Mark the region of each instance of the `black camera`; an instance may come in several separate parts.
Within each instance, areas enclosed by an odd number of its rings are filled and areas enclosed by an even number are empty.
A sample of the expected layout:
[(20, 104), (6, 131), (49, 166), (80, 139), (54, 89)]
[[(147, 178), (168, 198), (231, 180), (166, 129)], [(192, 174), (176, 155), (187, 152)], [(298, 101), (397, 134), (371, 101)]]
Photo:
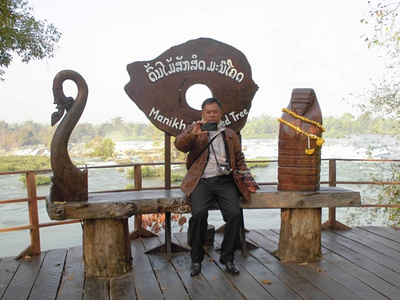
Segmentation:
[(214, 131), (218, 130), (218, 123), (214, 122), (211, 122), (207, 123), (201, 124), (201, 130), (204, 131)]
[(230, 175), (231, 171), (230, 167), (229, 169), (229, 164), (227, 163), (222, 163), (220, 164), (219, 165), (219, 172), (223, 174), (224, 175)]

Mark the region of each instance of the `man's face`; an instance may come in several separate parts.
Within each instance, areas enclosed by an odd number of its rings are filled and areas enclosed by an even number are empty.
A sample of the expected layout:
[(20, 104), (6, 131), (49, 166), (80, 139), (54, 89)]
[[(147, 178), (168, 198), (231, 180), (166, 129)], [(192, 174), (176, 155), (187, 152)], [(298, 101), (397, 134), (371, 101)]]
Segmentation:
[(222, 111), (217, 103), (213, 103), (205, 105), (201, 113), (203, 120), (207, 122), (215, 122), (219, 123), (222, 117)]

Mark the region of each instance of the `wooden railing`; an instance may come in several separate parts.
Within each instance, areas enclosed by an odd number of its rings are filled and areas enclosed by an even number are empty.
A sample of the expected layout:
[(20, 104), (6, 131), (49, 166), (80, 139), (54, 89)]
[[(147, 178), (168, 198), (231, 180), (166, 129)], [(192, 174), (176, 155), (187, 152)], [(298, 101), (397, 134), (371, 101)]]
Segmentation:
[[(28, 213), (29, 219), (27, 225), (3, 228), (0, 228), (0, 233), (28, 230), (30, 231), (30, 245), (16, 257), (18, 258), (28, 255), (37, 255), (41, 253), (40, 229), (45, 227), (63, 225), (81, 222), (78, 220), (60, 221), (40, 223), (38, 212), (38, 201), (45, 200), (46, 196), (37, 196), (37, 187), (35, 181), (35, 177), (37, 173), (53, 172), (50, 170), (29, 170), (25, 171), (0, 172), (0, 176), (19, 174), (25, 174), (26, 180), (27, 197), (18, 199), (0, 199), (0, 205), (14, 203), (27, 202), (28, 206)], [(354, 162), (374, 162), (381, 163), (385, 162), (396, 163), (400, 163), (400, 160), (374, 159), (333, 159), (327, 159), (329, 162), (329, 177), (328, 181), (321, 181), (320, 184), (328, 184), (329, 186), (346, 185), (400, 185), (399, 181), (388, 182), (376, 181), (337, 181), (337, 162), (343, 161)], [(142, 183), (142, 166), (151, 166), (164, 165), (164, 163), (137, 163), (133, 164), (98, 166), (92, 166), (87, 169), (134, 167), (134, 188), (130, 190), (159, 189), (163, 189), (166, 187), (161, 187), (143, 188)], [(363, 204), (362, 207), (385, 207), (400, 208), (400, 205), (370, 204)], [(329, 222), (336, 222), (336, 208), (329, 208)], [(277, 185), (277, 182), (258, 182), (259, 185)], [(248, 160), (249, 163), (260, 162), (265, 162), (265, 160)], [(275, 164), (278, 160), (269, 160), (267, 161)], [(128, 188), (123, 190), (113, 190), (113, 192), (129, 190)], [(171, 163), (172, 166), (184, 163)], [(167, 174), (166, 179), (172, 174)], [(97, 191), (100, 192), (111, 192), (109, 191)], [(170, 187), (174, 189), (179, 187)]]

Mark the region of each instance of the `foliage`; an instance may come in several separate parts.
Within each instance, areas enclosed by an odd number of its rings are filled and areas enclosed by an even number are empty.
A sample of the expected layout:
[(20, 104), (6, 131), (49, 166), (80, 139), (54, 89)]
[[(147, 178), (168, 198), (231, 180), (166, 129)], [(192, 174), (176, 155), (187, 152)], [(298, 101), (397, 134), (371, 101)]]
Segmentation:
[(180, 174), (172, 172), (171, 177), (171, 181), (174, 182), (182, 181), (184, 177), (184, 175), (182, 174)]
[[(49, 175), (43, 174), (36, 174), (35, 177), (35, 181), (36, 185), (43, 185), (50, 184), (51, 182), (51, 178)], [(21, 175), (19, 179), (25, 185), (26, 185), (27, 179), (25, 175)]]
[(399, 81), (398, 70), (400, 66), (400, 20), (399, 15), (400, 1), (392, 1), (386, 0), (379, 2), (375, 2), (369, 1), (370, 9), (361, 22), (368, 25), (372, 22), (373, 26), (373, 30), (371, 34), (366, 34), (363, 36), (369, 48), (373, 47), (385, 52), (386, 64), (386, 71), (379, 82), (372, 84), (372, 87), (363, 95), (356, 96), (362, 100), (359, 105), (363, 112), (378, 115), (389, 115), (400, 118), (400, 106)]
[[(77, 144), (82, 143), (92, 145), (95, 141), (100, 143), (107, 138), (114, 142), (125, 141), (154, 140), (154, 147), (162, 145), (163, 135), (161, 131), (151, 124), (142, 124), (126, 123), (122, 121), (116, 123), (117, 118), (110, 123), (106, 123), (95, 126), (87, 123), (77, 124), (69, 140), (70, 144)], [(394, 134), (398, 132), (399, 124), (398, 118), (390, 117), (375, 117), (369, 113), (364, 113), (355, 119), (350, 113), (346, 113), (339, 117), (324, 117), (324, 126), (328, 130), (324, 133), (324, 137), (343, 137), (352, 134)], [(28, 121), (21, 124), (9, 124), (0, 120), (0, 154), (6, 154), (17, 148), (41, 144), (50, 147), (51, 140), (55, 130), (49, 125), (45, 125)], [(241, 133), (243, 139), (255, 139), (277, 137), (279, 125), (276, 119), (270, 116), (263, 116), (249, 119)], [(163, 160), (163, 146), (150, 153), (148, 150), (137, 151), (130, 153), (125, 153), (125, 155), (136, 156), (140, 156), (143, 161), (151, 162)], [(185, 161), (186, 154), (178, 151), (172, 145), (172, 161)], [(75, 154), (82, 156), (82, 153)], [(112, 144), (108, 141), (110, 147)]]
[(134, 168), (129, 168), (127, 171), (127, 177), (130, 178), (134, 178)]
[(124, 159), (117, 158), (115, 161), (116, 164), (123, 165), (132, 163), (131, 160), (132, 159), (126, 158), (122, 158)]
[(115, 151), (115, 143), (109, 138), (104, 138), (104, 139), (99, 136), (96, 136), (95, 138), (88, 142), (85, 146), (86, 148), (91, 150), (89, 156), (94, 157), (99, 157), (103, 159), (105, 159), (113, 156)]
[(364, 18), (360, 20), (360, 22), (368, 25), (371, 21), (374, 25), (374, 29), (371, 35), (365, 34), (363, 36), (369, 48), (375, 46), (384, 46), (387, 48), (388, 54), (396, 55), (396, 51), (400, 43), (399, 20), (398, 12), (400, 7), (400, 1), (386, 1), (384, 0), (380, 2), (367, 1), (370, 5), (370, 9)]
[(46, 126), (32, 121), (28, 121), (21, 124), (9, 124), (3, 121), (0, 121), (0, 149), (7, 152), (19, 147), (41, 144), (45, 145), (49, 147), (50, 145), (54, 130), (50, 125)]
[[(375, 30), (369, 35), (364, 35), (365, 39), (369, 48), (374, 47), (385, 52), (386, 60), (386, 71), (381, 80), (377, 83), (372, 84), (371, 88), (362, 95), (356, 96), (361, 100), (358, 106), (366, 116), (382, 116), (386, 117), (391, 116), (394, 120), (393, 127), (384, 129), (391, 130), (393, 134), (399, 134), (398, 127), (398, 123), (400, 116), (400, 85), (398, 71), (400, 64), (400, 17), (399, 19), (400, 1), (387, 1), (373, 2), (369, 1), (370, 6), (370, 10), (366, 16), (361, 22), (367, 24), (371, 21)], [(395, 185), (381, 187), (371, 186), (367, 194), (373, 196), (379, 203), (388, 204), (400, 204), (400, 199), (399, 186)], [(382, 210), (376, 209), (371, 210), (370, 214), (371, 220), (382, 216), (396, 226), (400, 225), (400, 208), (386, 208)], [(393, 181), (400, 181), (398, 167), (392, 166), (391, 175)], [(383, 130), (384, 122), (379, 122), (375, 124), (377, 130)], [(378, 179), (371, 176), (372, 180)], [(368, 126), (368, 122), (364, 123)]]
[[(162, 230), (165, 230), (165, 214), (159, 213), (157, 214), (150, 214), (142, 215), (142, 228), (146, 229), (149, 228), (153, 233), (158, 234), (162, 232)], [(186, 217), (181, 214), (171, 214), (171, 222), (173, 222), (172, 227), (173, 228), (179, 226), (180, 228), (180, 232), (184, 231), (183, 230), (183, 226), (187, 221)]]
[[(141, 170), (142, 174), (142, 178), (151, 177), (164, 177), (165, 172), (165, 168), (162, 166), (142, 166)], [(184, 175), (178, 173), (172, 172), (171, 175), (171, 181), (174, 182), (183, 180)], [(129, 168), (127, 171), (127, 177), (130, 178), (134, 178), (134, 168)]]
[(264, 162), (260, 161), (258, 162), (250, 163), (246, 163), (246, 164), (249, 169), (253, 168), (268, 167), (268, 165), (271, 163), (267, 161)]
[(55, 48), (60, 38), (61, 34), (53, 24), (47, 22), (47, 20), (36, 20), (32, 14), (33, 9), (29, 6), (27, 1), (23, 0), (1, 0), (0, 6), (0, 80), (4, 80), (3, 76), (5, 73), (4, 69), (9, 66), (13, 58), (14, 53), (21, 57), (22, 61), (27, 63), (33, 59), (39, 59), (50, 58), (54, 56)]
[(241, 132), (243, 138), (249, 139), (258, 138), (269, 138), (273, 137), (277, 135), (278, 125), (276, 118), (269, 116), (264, 115), (260, 117), (255, 117), (248, 121), (246, 125)]
[[(160, 173), (155, 167), (151, 166), (142, 166), (141, 170), (142, 178), (149, 177), (153, 177), (160, 176)], [(129, 168), (127, 172), (127, 177), (130, 178), (134, 178), (134, 174), (135, 168)]]
[[(384, 205), (400, 205), (400, 185), (387, 185), (379, 186), (371, 185), (368, 189), (367, 197), (366, 201), (370, 201), (376, 203)], [(378, 208), (372, 209), (370, 213), (371, 219), (375, 219), (380, 218), (388, 220), (389, 225), (400, 227), (400, 208), (393, 208), (387, 207), (382, 210)], [(384, 178), (386, 172), (381, 172), (376, 175), (370, 177), (374, 181), (383, 181), (400, 182), (400, 170), (398, 164), (393, 163), (390, 165), (389, 178)]]
[(15, 171), (36, 170), (51, 169), (50, 158), (45, 156), (0, 156), (0, 172)]
[(125, 188), (128, 189), (133, 189), (136, 187), (132, 184), (127, 184)]
[(143, 178), (148, 177), (154, 177), (158, 176), (157, 169), (154, 167), (149, 166), (146, 166), (142, 167), (142, 176)]

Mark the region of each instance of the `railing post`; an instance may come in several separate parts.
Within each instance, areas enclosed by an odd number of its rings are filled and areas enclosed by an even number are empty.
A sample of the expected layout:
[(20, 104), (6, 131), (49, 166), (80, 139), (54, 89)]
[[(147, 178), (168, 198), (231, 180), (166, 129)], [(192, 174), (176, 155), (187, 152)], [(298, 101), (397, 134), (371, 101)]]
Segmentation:
[[(131, 240), (132, 239), (136, 239), (140, 237), (147, 237), (156, 236), (156, 235), (147, 230), (142, 227), (142, 215), (135, 215), (134, 218), (134, 229), (129, 235)], [(142, 188), (142, 171), (140, 163), (139, 165), (134, 165), (134, 189), (137, 190), (141, 190)]]
[[(337, 172), (336, 165), (336, 160), (334, 159), (330, 159), (329, 162), (329, 186), (332, 187), (336, 187), (336, 176)], [(334, 224), (336, 221), (336, 207), (330, 207), (329, 210), (329, 220), (331, 224)]]
[[(350, 228), (343, 224), (337, 221), (336, 220), (336, 207), (329, 207), (329, 213), (328, 220), (322, 224), (322, 228), (327, 229), (333, 229), (346, 230), (350, 229)], [(336, 159), (329, 159), (329, 186), (332, 187), (336, 187), (337, 177), (336, 179), (337, 170), (336, 163)]]
[(28, 204), (29, 218), (30, 225), (31, 227), (30, 231), (31, 245), (31, 255), (39, 255), (41, 252), (40, 238), (39, 223), (38, 209), (37, 200), (37, 192), (35, 178), (35, 173), (33, 172), (26, 173), (27, 179), (26, 183), (27, 187)]
[[(142, 188), (142, 176), (141, 165), (135, 165), (134, 168), (134, 186), (135, 190), (141, 190)], [(134, 220), (134, 229), (139, 235), (141, 234), (142, 226), (142, 215), (135, 215)]]
[(134, 189), (137, 190), (141, 190), (142, 188), (142, 174), (141, 165), (135, 165), (134, 168)]
[(336, 159), (329, 159), (329, 186), (334, 187), (336, 186), (336, 180), (337, 180), (336, 176), (337, 172), (336, 165)]

